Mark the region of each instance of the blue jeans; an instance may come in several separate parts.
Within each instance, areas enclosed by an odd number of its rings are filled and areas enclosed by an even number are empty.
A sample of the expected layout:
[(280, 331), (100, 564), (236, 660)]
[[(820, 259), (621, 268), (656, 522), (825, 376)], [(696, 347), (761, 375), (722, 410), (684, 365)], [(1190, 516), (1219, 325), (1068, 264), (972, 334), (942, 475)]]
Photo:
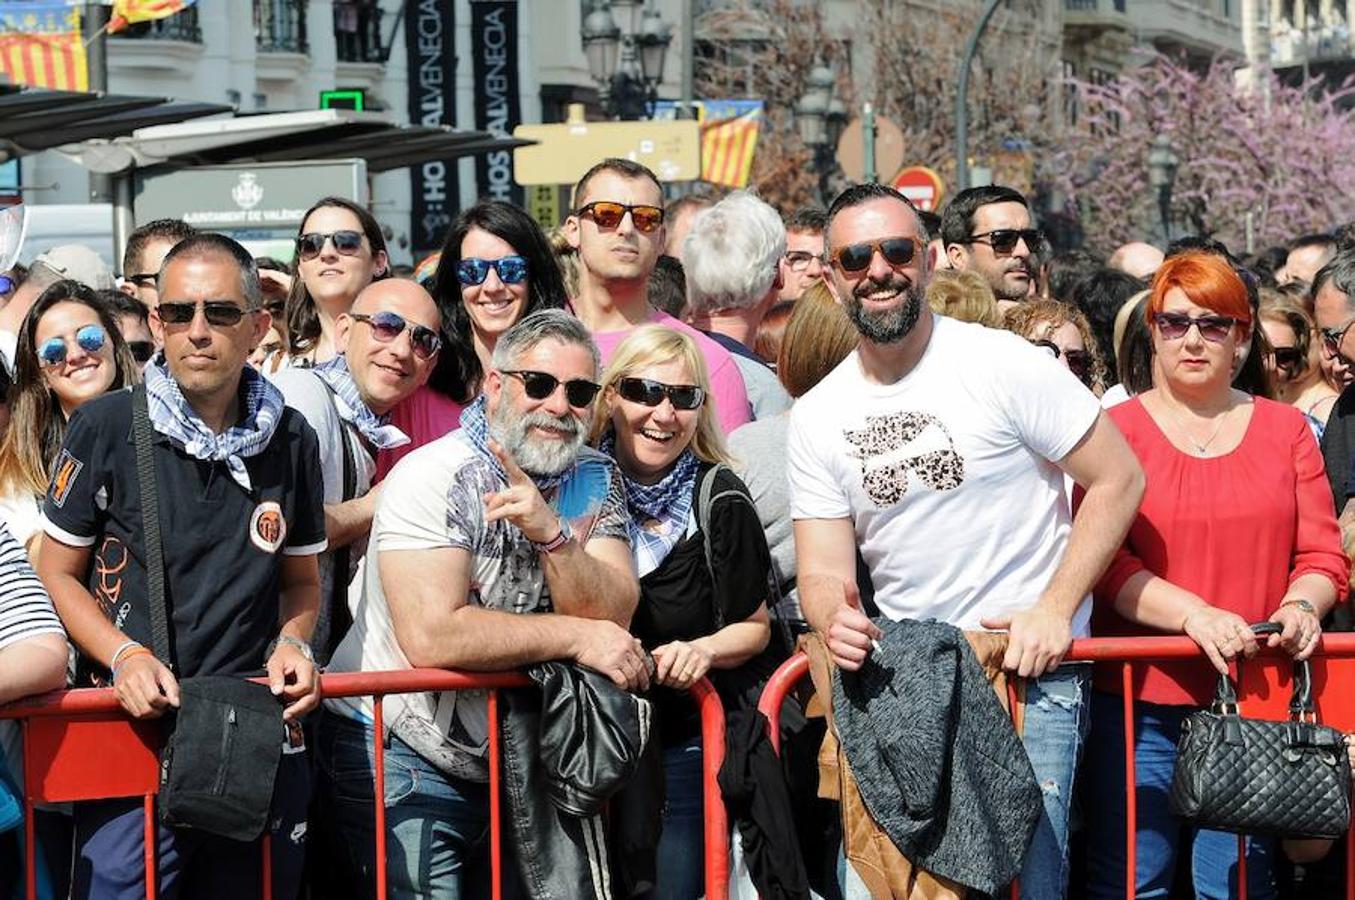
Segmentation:
[(664, 750), (665, 803), (663, 813), (663, 826), (657, 852), (656, 888), (647, 895), (647, 900), (693, 900), (704, 895), (704, 800), (702, 786), (702, 757), (700, 737)]
[[(390, 900), (451, 900), (489, 896), (490, 876), (488, 848), (489, 785), (461, 780), (442, 773), (394, 735), (385, 751), (385, 801), (387, 821), (387, 887)], [(369, 893), (374, 894), (375, 870), (374, 735), (372, 727), (325, 711), (320, 716), (317, 751), (326, 808), (342, 834), (355, 871), (360, 872)], [(505, 838), (505, 896), (512, 896), (516, 878)]]
[[(1135, 895), (1140, 898), (1169, 898), (1179, 849), (1189, 840), (1195, 897), (1223, 900), (1237, 895), (1238, 837), (1231, 833), (1191, 828), (1169, 815), (1168, 802), (1182, 720), (1193, 710), (1189, 707), (1135, 702), (1135, 793), (1137, 809)], [(1123, 702), (1119, 695), (1097, 692), (1093, 704), (1093, 724), (1088, 750), (1089, 773), (1086, 788), (1089, 808), (1095, 811), (1088, 828), (1088, 897), (1120, 900), (1125, 896), (1127, 807), (1125, 789)], [(1273, 870), (1276, 841), (1268, 838), (1247, 838), (1248, 898), (1271, 900), (1276, 897)]]

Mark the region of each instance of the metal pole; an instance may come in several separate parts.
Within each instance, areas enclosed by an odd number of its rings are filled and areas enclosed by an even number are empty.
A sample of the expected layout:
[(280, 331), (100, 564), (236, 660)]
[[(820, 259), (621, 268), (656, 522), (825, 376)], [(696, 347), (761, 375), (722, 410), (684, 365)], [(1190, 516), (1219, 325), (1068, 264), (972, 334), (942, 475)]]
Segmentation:
[[(81, 9), (82, 38), (85, 44), (88, 73), (88, 86), (90, 91), (103, 93), (108, 91), (108, 71), (107, 66), (106, 29), (110, 15), (110, 6), (99, 3), (86, 2)], [(105, 175), (91, 174), (89, 178), (90, 203), (108, 203), (111, 198), (109, 179)]]
[[(135, 174), (135, 167), (130, 167), (122, 172), (111, 177), (112, 186), (113, 220), (112, 234), (115, 254), (114, 262), (116, 269), (121, 269), (122, 261), (134, 222), (132, 192), (132, 181)], [(131, 273), (121, 272), (124, 277)]]
[(864, 182), (873, 183), (877, 181), (876, 160), (876, 123), (874, 109), (872, 103), (865, 103), (863, 109), (863, 126)]
[(957, 191), (966, 189), (969, 185), (967, 95), (971, 65), (983, 34), (1002, 0), (989, 0), (969, 39), (960, 66), (956, 99), (955, 117), (956, 125), (955, 151), (956, 155), (956, 187)]
[(683, 0), (683, 65), (681, 79), (681, 106), (678, 117), (684, 119), (697, 119), (693, 103), (694, 97), (694, 66), (695, 20), (694, 0)]

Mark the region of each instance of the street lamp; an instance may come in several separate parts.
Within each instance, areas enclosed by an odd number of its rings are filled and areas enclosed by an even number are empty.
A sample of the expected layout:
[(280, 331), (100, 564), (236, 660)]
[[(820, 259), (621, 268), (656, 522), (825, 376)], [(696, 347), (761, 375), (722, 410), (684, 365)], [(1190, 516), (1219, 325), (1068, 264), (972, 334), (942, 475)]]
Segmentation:
[[(581, 36), (590, 75), (599, 86), (600, 102), (608, 116), (623, 119), (644, 119), (650, 116), (657, 97), (657, 88), (662, 81), (666, 52), (672, 40), (671, 26), (663, 21), (658, 12), (648, 0), (595, 0), (582, 25)], [(626, 28), (619, 27), (613, 12), (620, 14)]]
[(1179, 165), (1179, 160), (1172, 148), (1170, 137), (1164, 133), (1160, 133), (1155, 136), (1148, 154), (1148, 162), (1149, 186), (1155, 188), (1165, 243), (1169, 243), (1171, 239), (1171, 218), (1170, 211), (1173, 187)]
[(825, 196), (828, 177), (837, 140), (846, 121), (846, 109), (844, 104), (833, 96), (836, 79), (833, 70), (820, 63), (808, 73), (806, 90), (796, 105), (794, 111), (796, 123), (802, 143), (813, 152), (815, 169), (818, 175), (820, 197)]

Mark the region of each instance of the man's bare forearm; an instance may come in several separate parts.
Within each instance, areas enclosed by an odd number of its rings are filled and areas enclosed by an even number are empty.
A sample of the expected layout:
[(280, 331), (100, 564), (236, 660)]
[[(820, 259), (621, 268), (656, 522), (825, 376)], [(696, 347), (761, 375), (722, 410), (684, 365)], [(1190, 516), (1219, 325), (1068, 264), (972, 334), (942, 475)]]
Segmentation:
[(1133, 522), (1142, 496), (1144, 483), (1142, 473), (1136, 470), (1119, 478), (1104, 480), (1088, 487), (1072, 525), (1066, 551), (1039, 603), (1070, 619), (1106, 569)]
[(570, 659), (576, 656), (580, 622), (572, 616), (546, 613), (522, 615), (467, 604), (453, 611), (436, 639), (408, 635), (412, 646), (401, 646), (411, 664), (420, 667), (448, 668), (472, 671), (501, 671), (552, 659)]
[(572, 541), (552, 553), (540, 553), (545, 578), (550, 587), (552, 603), (556, 612), (577, 617), (612, 621), (624, 628), (628, 628), (638, 601), (638, 584), (633, 574), (606, 560), (599, 559), (587, 553), (578, 541)]

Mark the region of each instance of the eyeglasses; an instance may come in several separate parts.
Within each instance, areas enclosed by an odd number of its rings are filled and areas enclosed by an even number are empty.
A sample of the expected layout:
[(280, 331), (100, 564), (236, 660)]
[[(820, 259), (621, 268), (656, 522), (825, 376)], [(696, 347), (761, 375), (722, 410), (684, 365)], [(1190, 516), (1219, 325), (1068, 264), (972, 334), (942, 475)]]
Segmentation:
[(1081, 381), (1085, 384), (1089, 383), (1091, 364), (1091, 359), (1089, 351), (1072, 349), (1062, 350), (1053, 342), (1045, 339), (1030, 340), (1031, 344), (1046, 351), (1056, 360), (1061, 358), (1065, 360), (1070, 371)]
[(157, 275), (154, 273), (138, 273), (124, 276), (124, 281), (132, 284), (140, 288), (144, 288), (148, 287), (152, 288), (156, 287), (157, 281)]
[(389, 343), (395, 340), (406, 328), (410, 329), (412, 347), (415, 355), (422, 359), (428, 359), (442, 347), (442, 339), (435, 331), (424, 326), (410, 323), (400, 315), (388, 310), (371, 314), (349, 313), (354, 320), (367, 323), (371, 328), (375, 339), (381, 343)]
[(1046, 241), (1043, 232), (1038, 229), (996, 229), (973, 235), (960, 243), (988, 243), (996, 254), (1007, 254), (1013, 252), (1018, 242), (1023, 240), (1031, 254), (1039, 254), (1045, 249)]
[(501, 281), (506, 284), (519, 284), (527, 279), (529, 272), (528, 261), (523, 257), (516, 254), (495, 259), (467, 258), (460, 261), (457, 267), (457, 277), (460, 284), (468, 286), (481, 285), (486, 279), (491, 268)]
[(576, 216), (591, 218), (601, 229), (611, 229), (617, 227), (626, 214), (630, 214), (634, 227), (642, 233), (652, 233), (663, 225), (664, 211), (660, 207), (648, 205), (630, 205), (607, 201), (593, 201), (578, 209)]
[(572, 408), (587, 408), (593, 401), (602, 386), (585, 379), (572, 379), (564, 382), (549, 373), (530, 370), (500, 370), (502, 374), (515, 377), (522, 381), (527, 398), (538, 401), (548, 399), (563, 382), (566, 400)]
[(807, 251), (788, 251), (784, 256), (789, 269), (794, 272), (802, 272), (808, 268), (811, 262), (818, 260), (821, 262), (821, 258)]
[[(248, 310), (230, 301), (204, 301), (201, 305), (208, 324), (215, 327), (231, 327), (239, 324), (246, 314), (258, 312), (260, 310)], [(156, 308), (163, 325), (180, 325), (192, 323), (200, 305), (187, 302), (161, 302)]]
[(1185, 337), (1192, 326), (1198, 327), (1201, 337), (1210, 342), (1217, 343), (1226, 340), (1237, 321), (1232, 317), (1213, 315), (1194, 317), (1179, 313), (1160, 312), (1154, 315), (1153, 320), (1163, 338), (1167, 340), (1176, 340)]
[(154, 353), (155, 348), (153, 342), (149, 341), (127, 341), (126, 344), (132, 356), (137, 363), (144, 363), (148, 362)]
[(1328, 356), (1341, 356), (1340, 348), (1348, 331), (1355, 322), (1354, 318), (1338, 328), (1326, 328), (1320, 329), (1324, 348)]
[[(48, 339), (41, 344), (37, 351), (38, 360), (40, 368), (54, 367), (65, 363), (68, 357), (68, 347), (65, 337), (56, 336)], [(109, 337), (101, 325), (94, 324), (79, 327), (74, 334), (74, 341), (84, 353), (93, 354), (99, 352), (104, 346)]]
[(1273, 347), (1272, 352), (1277, 367), (1285, 369), (1295, 369), (1299, 367), (1304, 360), (1298, 348), (1293, 346), (1286, 347)]
[(296, 242), (298, 253), (301, 259), (308, 261), (318, 256), (322, 251), (326, 240), (331, 240), (336, 252), (342, 255), (353, 256), (360, 252), (364, 236), (362, 232), (350, 230), (341, 230), (329, 233), (306, 233), (299, 236)]
[(285, 299), (265, 302), (264, 307), (275, 320), (285, 315), (286, 303)]
[(690, 411), (698, 408), (704, 403), (705, 393), (702, 388), (692, 385), (671, 385), (649, 379), (628, 377), (619, 379), (616, 386), (618, 394), (624, 399), (650, 407), (658, 407), (666, 396), (675, 410)]
[(853, 273), (862, 271), (868, 268), (877, 249), (887, 263), (895, 267), (907, 265), (912, 262), (922, 248), (921, 242), (911, 237), (894, 237), (872, 242), (865, 242), (846, 245), (832, 254), (832, 263), (845, 273)]

